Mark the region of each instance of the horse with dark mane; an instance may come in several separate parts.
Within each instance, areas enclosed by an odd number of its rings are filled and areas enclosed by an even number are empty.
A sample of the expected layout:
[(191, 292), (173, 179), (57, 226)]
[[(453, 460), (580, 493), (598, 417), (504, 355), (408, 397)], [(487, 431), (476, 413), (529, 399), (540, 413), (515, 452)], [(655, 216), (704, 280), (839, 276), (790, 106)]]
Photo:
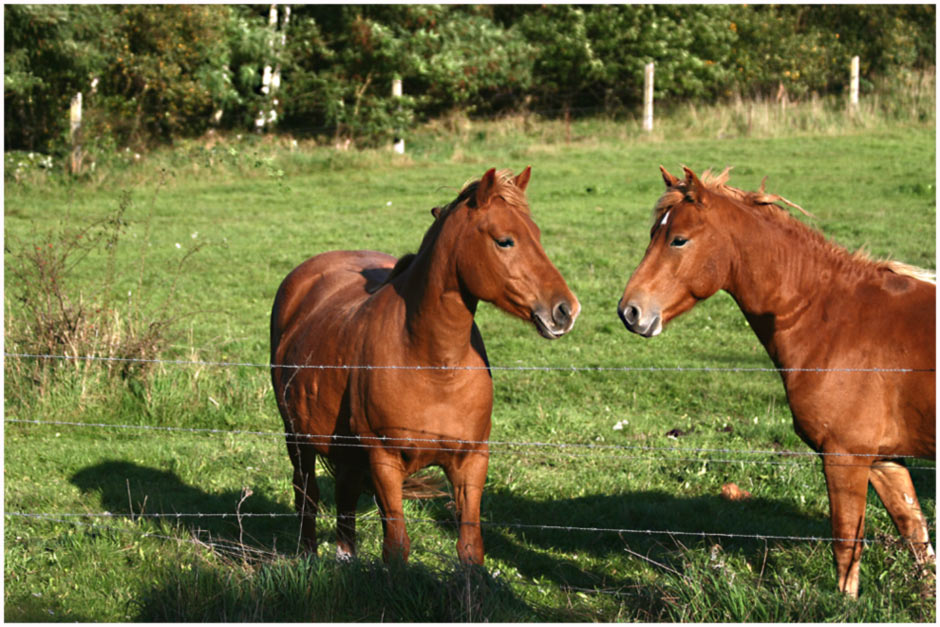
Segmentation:
[(373, 251), (332, 251), (307, 259), (287, 276), (277, 292), (271, 319), (272, 380), (277, 402), (287, 433), (287, 448), (293, 467), (295, 505), (302, 518), (301, 533), (307, 549), (316, 553), (316, 521), (319, 493), (314, 473), (317, 455), (325, 459), (334, 472), (337, 513), (337, 556), (344, 557), (355, 554), (355, 509), (360, 492), (371, 486), (376, 495), (384, 529), (383, 559), (408, 557), (410, 545), (402, 510), (403, 480), (423, 467), (441, 466), (452, 485), (459, 524), (457, 551), (462, 562), (483, 563), (483, 544), (480, 529), (480, 504), (487, 471), (493, 388), (483, 341), (473, 319), (481, 299), (533, 324), (543, 338), (558, 338), (571, 330), (581, 306), (543, 250), (525, 195), (531, 169), (527, 168), (515, 178), (507, 171), (488, 170), (480, 180), (468, 183), (448, 206), (431, 210), (435, 218), (416, 253), (399, 259)]
[(732, 295), (781, 375), (798, 435), (822, 457), (829, 499), (838, 588), (854, 598), (858, 593), (867, 490), (870, 481), (919, 563), (935, 561), (926, 521), (920, 508), (904, 457), (935, 458), (935, 285), (926, 272), (901, 263), (873, 261), (863, 254), (851, 254), (794, 218), (776, 203), (794, 204), (766, 191), (746, 192), (726, 185), (728, 169), (713, 178), (707, 171), (701, 180), (687, 167), (682, 181), (661, 168), (667, 190), (657, 202), (648, 250), (626, 285), (617, 310), (628, 330), (646, 337), (656, 336), (669, 321), (721, 289)]

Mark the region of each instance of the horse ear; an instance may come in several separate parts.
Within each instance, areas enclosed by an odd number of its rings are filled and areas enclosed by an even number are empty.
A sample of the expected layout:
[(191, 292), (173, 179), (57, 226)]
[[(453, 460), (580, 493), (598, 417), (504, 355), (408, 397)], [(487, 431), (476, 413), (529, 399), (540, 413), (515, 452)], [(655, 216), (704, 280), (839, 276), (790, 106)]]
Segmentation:
[(676, 186), (679, 182), (678, 178), (674, 176), (665, 169), (664, 166), (660, 165), (659, 168), (662, 174), (663, 179), (667, 188), (671, 188)]
[(496, 168), (491, 168), (482, 177), (477, 187), (475, 198), (475, 207), (480, 207), (485, 205), (489, 200), (494, 190), (496, 182)]
[(686, 185), (688, 192), (695, 201), (700, 203), (702, 202), (706, 191), (705, 187), (692, 170), (685, 166), (683, 166), (683, 170), (686, 176)]
[(529, 182), (531, 174), (531, 166), (527, 166), (525, 170), (522, 172), (514, 179), (514, 183), (520, 190), (524, 192)]
[(431, 214), (436, 220), (439, 216), (441, 211), (441, 207), (435, 207), (431, 209)]

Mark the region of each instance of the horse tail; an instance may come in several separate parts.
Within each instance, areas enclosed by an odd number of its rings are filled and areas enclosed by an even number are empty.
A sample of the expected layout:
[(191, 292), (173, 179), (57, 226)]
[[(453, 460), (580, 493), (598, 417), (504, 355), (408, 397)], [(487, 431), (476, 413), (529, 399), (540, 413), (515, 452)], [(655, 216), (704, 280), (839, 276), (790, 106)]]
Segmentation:
[[(450, 495), (446, 478), (431, 468), (426, 468), (406, 478), (403, 482), (403, 498), (409, 500), (436, 498)], [(335, 478), (335, 463), (327, 457), (322, 455), (317, 457), (327, 474)], [(368, 494), (375, 494), (375, 489), (370, 477), (367, 476), (363, 490)]]
[(451, 495), (447, 489), (447, 481), (441, 474), (428, 469), (406, 478), (403, 483), (403, 499), (413, 500), (433, 498)]

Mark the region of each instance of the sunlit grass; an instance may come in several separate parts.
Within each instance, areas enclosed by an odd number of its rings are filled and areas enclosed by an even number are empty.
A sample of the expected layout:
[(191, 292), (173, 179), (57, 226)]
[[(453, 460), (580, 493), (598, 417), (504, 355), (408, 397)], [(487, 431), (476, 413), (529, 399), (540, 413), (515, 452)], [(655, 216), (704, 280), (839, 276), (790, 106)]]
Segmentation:
[[(229, 137), (211, 147), (195, 140), (73, 184), (40, 174), (5, 187), (6, 263), (19, 243), (59, 219), (88, 220), (114, 210), (124, 190), (131, 191), (127, 230), (116, 251), (118, 296), (141, 285), (157, 303), (168, 292), (167, 277), (188, 248), (203, 243), (179, 278), (171, 308), (182, 313), (180, 334), (163, 356), (189, 363), (157, 365), (143, 382), (60, 369), (55, 385), (39, 396), (18, 359), (6, 358), (6, 418), (158, 427), (154, 430), (5, 424), (5, 508), (7, 513), (115, 513), (117, 517), (62, 521), (8, 516), (5, 521), (5, 611), (7, 620), (268, 620), (919, 621), (935, 620), (935, 593), (904, 550), (883, 507), (871, 492), (867, 535), (878, 540), (863, 556), (861, 602), (851, 605), (836, 593), (830, 548), (823, 542), (676, 535), (702, 533), (806, 537), (828, 535), (828, 501), (818, 461), (810, 456), (754, 454), (747, 451), (808, 451), (795, 434), (777, 373), (720, 371), (729, 367), (764, 368), (772, 365), (729, 296), (718, 294), (672, 324), (664, 335), (648, 341), (625, 332), (614, 311), (624, 284), (646, 248), (650, 210), (663, 186), (657, 167), (734, 168), (731, 184), (754, 189), (769, 174), (767, 187), (816, 214), (814, 225), (843, 246), (935, 268), (935, 138), (932, 124), (890, 123), (882, 117), (865, 126), (832, 126), (824, 133), (789, 129), (717, 136), (736, 113), (699, 109), (664, 120), (656, 137), (643, 137), (626, 121), (575, 120), (569, 136), (562, 123), (517, 120), (467, 123), (456, 130), (429, 128), (409, 140), (405, 158), (384, 151), (346, 152), (283, 140)], [(527, 324), (483, 304), (476, 316), (494, 366), (545, 366), (548, 370), (496, 370), (492, 440), (517, 444), (494, 445), (483, 506), (486, 573), (469, 575), (452, 564), (456, 538), (446, 498), (406, 504), (415, 562), (404, 570), (380, 566), (381, 527), (370, 497), (360, 500), (360, 562), (346, 568), (334, 563), (333, 480), (322, 473), (321, 560), (298, 558), (288, 461), (268, 377), (268, 316), (276, 287), (287, 272), (310, 255), (334, 248), (369, 248), (400, 254), (415, 250), (431, 218), (429, 208), (451, 199), (462, 184), (492, 167), (534, 168), (528, 195), (547, 250), (584, 307), (573, 333), (557, 342), (545, 342)], [(277, 514), (271, 519), (133, 519), (133, 513), (235, 512), (248, 487), (240, 512)], [(912, 471), (924, 511), (935, 521), (934, 470)], [(104, 256), (92, 256), (75, 271), (76, 283), (90, 300)], [(22, 314), (8, 282), (4, 304), (7, 336)], [(254, 560), (222, 549), (239, 542), (279, 557)], [(721, 487), (733, 481), (753, 498), (733, 503), (720, 498)], [(376, 592), (376, 600), (347, 607), (357, 590)], [(142, 249), (146, 250), (146, 273), (138, 278)], [(675, 372), (676, 366), (719, 370)]]

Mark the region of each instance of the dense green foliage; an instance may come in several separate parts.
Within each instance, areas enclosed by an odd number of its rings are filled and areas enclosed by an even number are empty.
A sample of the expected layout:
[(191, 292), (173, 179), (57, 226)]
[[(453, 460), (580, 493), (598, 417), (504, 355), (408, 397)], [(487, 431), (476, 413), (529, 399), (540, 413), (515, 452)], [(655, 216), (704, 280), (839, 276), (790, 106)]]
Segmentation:
[[(173, 329), (155, 349), (172, 362), (130, 372), (101, 362), (52, 363), (42, 372), (30, 358), (5, 358), (4, 617), (7, 621), (164, 621), (651, 622), (936, 622), (936, 589), (932, 569), (918, 570), (873, 491), (869, 494), (861, 598), (851, 602), (836, 592), (830, 546), (825, 541), (784, 539), (828, 536), (828, 500), (819, 462), (794, 433), (780, 379), (774, 372), (568, 370), (575, 367), (766, 368), (772, 365), (730, 296), (717, 293), (650, 341), (626, 332), (615, 306), (648, 241), (650, 209), (664, 187), (656, 166), (733, 167), (731, 183), (752, 190), (768, 175), (767, 189), (798, 203), (817, 217), (811, 223), (840, 244), (930, 268), (936, 264), (936, 147), (932, 80), (887, 104), (865, 104), (855, 117), (820, 103), (682, 109), (644, 135), (633, 122), (575, 118), (571, 124), (517, 118), (415, 128), (406, 156), (386, 150), (340, 151), (305, 140), (232, 134), (214, 143), (189, 139), (80, 179), (13, 161), (5, 186), (5, 269), (57, 263), (64, 301), (85, 306), (88, 337), (123, 339), (147, 326), (110, 324), (109, 320), (169, 321)], [(369, 248), (400, 255), (415, 250), (431, 220), (429, 208), (452, 199), (462, 183), (495, 166), (534, 170), (527, 194), (546, 249), (584, 307), (572, 334), (549, 343), (523, 322), (482, 303), (476, 318), (495, 366), (558, 366), (559, 370), (496, 370), (491, 460), (482, 507), (487, 560), (483, 571), (456, 568), (454, 516), (447, 497), (406, 504), (413, 558), (407, 566), (381, 566), (381, 527), (373, 501), (365, 494), (359, 504), (360, 562), (336, 564), (333, 479), (319, 472), (323, 505), (319, 559), (300, 556), (287, 459), (267, 368), (268, 318), (276, 287), (290, 269), (312, 254), (335, 248)], [(16, 354), (32, 346), (29, 276), (8, 271), (4, 306), (5, 351)], [(935, 462), (912, 459), (912, 475), (935, 541)], [(94, 247), (68, 270), (58, 246), (74, 244), (88, 224), (96, 224)], [(752, 493), (752, 499), (730, 503), (719, 495), (729, 481)]]
[[(665, 103), (710, 101), (741, 95), (788, 95), (790, 99), (842, 91), (848, 81), (849, 58), (859, 54), (866, 86), (874, 78), (933, 67), (935, 51), (935, 8), (931, 5), (594, 5), (315, 5), (280, 5), (274, 26), (269, 24), (269, 5), (5, 5), (5, 147), (55, 153), (66, 146), (68, 101), (78, 91), (85, 95), (85, 150), (153, 144), (202, 133), (213, 125), (250, 131), (258, 117), (277, 112), (279, 130), (369, 144), (385, 140), (418, 122), (454, 109), (484, 115), (525, 109), (550, 114), (634, 111), (640, 99), (644, 64), (656, 63), (656, 98)], [(262, 85), (266, 66), (281, 78), (280, 89)], [(405, 98), (393, 99), (390, 86), (394, 77), (403, 79)]]

